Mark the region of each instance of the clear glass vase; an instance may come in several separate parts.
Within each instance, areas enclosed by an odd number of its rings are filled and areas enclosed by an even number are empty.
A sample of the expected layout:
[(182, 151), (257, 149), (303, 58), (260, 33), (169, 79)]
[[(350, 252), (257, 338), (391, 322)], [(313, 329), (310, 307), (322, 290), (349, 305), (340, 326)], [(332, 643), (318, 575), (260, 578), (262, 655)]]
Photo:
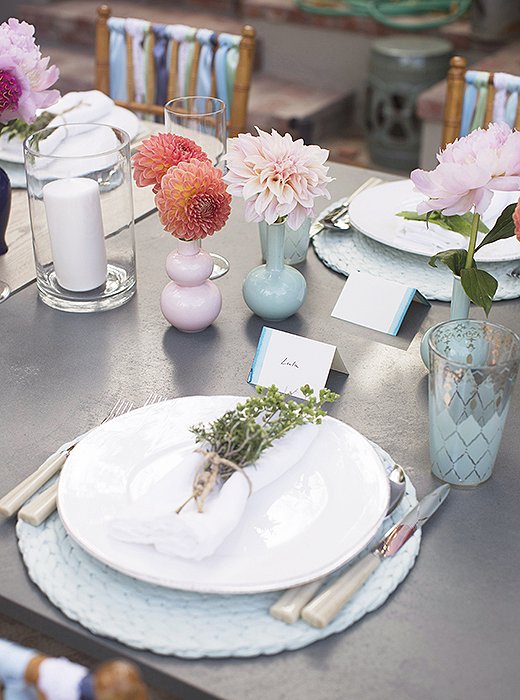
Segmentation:
[(127, 302), (135, 292), (136, 278), (133, 204), (129, 138), (125, 131), (109, 126), (96, 124), (71, 124), (41, 130), (28, 137), (24, 143), (25, 166), (38, 291), (42, 300), (50, 306), (64, 311), (89, 312), (111, 309)]

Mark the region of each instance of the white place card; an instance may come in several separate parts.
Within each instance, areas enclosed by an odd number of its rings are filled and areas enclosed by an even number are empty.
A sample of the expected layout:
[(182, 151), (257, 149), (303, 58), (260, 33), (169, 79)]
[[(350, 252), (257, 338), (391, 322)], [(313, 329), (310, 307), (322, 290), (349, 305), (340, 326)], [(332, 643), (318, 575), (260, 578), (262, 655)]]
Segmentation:
[(331, 368), (348, 375), (346, 368), (340, 356), (336, 346), (271, 328), (264, 327), (261, 334), (251, 369), (248, 378), (249, 383), (262, 386), (276, 385), (280, 391), (298, 397), (303, 397), (299, 387), (307, 384), (317, 393), (324, 388)]
[(331, 316), (392, 335), (396, 336), (406, 313), (413, 300), (430, 307), (430, 302), (415, 288), (364, 273), (352, 272), (347, 279), (333, 310)]

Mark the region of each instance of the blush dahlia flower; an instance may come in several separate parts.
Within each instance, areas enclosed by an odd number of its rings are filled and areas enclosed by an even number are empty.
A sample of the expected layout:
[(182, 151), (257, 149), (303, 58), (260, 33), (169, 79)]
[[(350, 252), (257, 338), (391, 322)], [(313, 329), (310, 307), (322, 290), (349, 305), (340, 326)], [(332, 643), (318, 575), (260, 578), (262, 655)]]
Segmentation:
[(324, 164), (330, 152), (315, 145), (305, 145), (301, 139), (294, 142), (290, 134), (281, 135), (273, 129), (270, 134), (257, 128), (258, 136), (243, 134), (228, 140), (228, 152), (225, 158), (229, 170), (224, 179), (229, 185), (229, 192), (233, 195), (242, 196), (246, 201), (245, 215), (246, 221), (257, 222), (264, 220), (271, 224), (282, 218), (294, 230), (298, 229), (306, 217), (312, 216), (315, 197), (320, 196), (330, 197), (325, 185), (333, 179), (327, 176), (328, 168)]
[(221, 171), (209, 162), (193, 159), (188, 162), (182, 162), (168, 170), (162, 179), (160, 188), (156, 195), (155, 200), (161, 222), (166, 231), (183, 240), (197, 240), (213, 234), (224, 226), (230, 214), (231, 195), (227, 192)]
[(169, 133), (161, 133), (151, 136), (142, 142), (132, 160), (134, 168), (133, 173), (136, 184), (140, 187), (153, 185), (153, 192), (157, 193), (160, 189), (162, 178), (171, 167), (195, 158), (201, 161), (210, 162), (208, 157), (199, 145), (190, 139)]
[(0, 123), (4, 125), (15, 118), (32, 124), (36, 116), (36, 110), (48, 107), (55, 103), (60, 97), (59, 90), (48, 90), (59, 77), (59, 69), (55, 66), (48, 67), (49, 58), (42, 58), (40, 51), (34, 40), (34, 26), (12, 18), (0, 25)]
[(416, 169), (409, 176), (417, 189), (430, 199), (418, 206), (417, 211), (421, 214), (437, 210), (448, 216), (469, 212), (473, 207), (478, 214), (484, 213), (492, 200), (493, 190), (510, 191), (520, 190), (520, 132), (514, 131), (506, 123), (491, 123), (487, 129), (478, 129), (446, 146), (437, 156), (439, 164), (433, 171)]

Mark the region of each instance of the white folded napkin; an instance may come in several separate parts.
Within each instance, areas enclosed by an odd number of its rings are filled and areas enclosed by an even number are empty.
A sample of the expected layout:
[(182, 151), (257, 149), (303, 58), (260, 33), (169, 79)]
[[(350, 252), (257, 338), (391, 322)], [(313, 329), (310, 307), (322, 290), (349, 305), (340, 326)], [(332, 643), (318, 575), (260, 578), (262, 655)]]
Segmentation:
[(211, 555), (239, 523), (246, 507), (250, 492), (255, 493), (284, 474), (304, 456), (319, 432), (319, 425), (305, 424), (294, 429), (273, 444), (271, 448), (265, 451), (256, 463), (245, 468), (249, 481), (240, 471), (233, 474), (218, 491), (212, 491), (206, 500), (203, 513), (199, 513), (193, 499), (178, 514), (174, 511), (191, 496), (194, 477), (204, 457), (198, 453), (192, 453), (179, 465), (154, 485), (148, 493), (134, 502), (108, 524), (110, 534), (117, 539), (127, 542), (152, 545), (162, 554), (199, 560)]
[[(114, 134), (109, 135), (111, 141), (99, 144), (99, 136), (107, 130), (100, 130), (95, 139), (92, 139), (92, 131), (95, 127), (95, 123), (105, 118), (114, 108), (114, 103), (112, 99), (98, 90), (92, 90), (83, 92), (71, 92), (66, 94), (55, 104), (45, 110), (56, 115), (49, 124), (49, 128), (69, 124), (84, 124), (85, 130), (80, 132), (76, 129), (73, 147), (75, 152), (70, 152), (71, 148), (63, 148), (63, 142), (66, 134), (52, 134), (39, 144), (42, 153), (60, 155), (75, 155), (85, 150), (86, 154), (99, 151), (101, 146), (109, 150), (118, 144)], [(0, 148), (6, 158), (13, 157), (23, 161), (23, 141), (16, 137), (9, 139), (7, 135), (2, 135), (0, 139)], [(108, 140), (105, 135), (104, 140)]]

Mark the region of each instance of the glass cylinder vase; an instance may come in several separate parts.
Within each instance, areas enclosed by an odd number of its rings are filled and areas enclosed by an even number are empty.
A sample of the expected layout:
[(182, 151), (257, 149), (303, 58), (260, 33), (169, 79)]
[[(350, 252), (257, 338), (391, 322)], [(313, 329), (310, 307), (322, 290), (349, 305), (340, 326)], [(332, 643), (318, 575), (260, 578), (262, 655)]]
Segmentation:
[(126, 132), (110, 126), (94, 124), (71, 124), (44, 129), (29, 136), (24, 143), (25, 167), (38, 292), (42, 300), (50, 306), (64, 311), (89, 312), (111, 309), (127, 302), (135, 292), (136, 278), (133, 203), (129, 137)]
[(491, 476), (499, 447), (520, 362), (520, 338), (512, 331), (504, 327), (484, 321), (466, 319), (448, 321), (437, 326), (432, 330), (429, 340), (430, 363), (429, 386), (429, 430), (432, 473), (441, 480), (457, 486), (475, 486), (487, 480)]
[(306, 280), (298, 270), (284, 263), (285, 223), (267, 224), (267, 240), (266, 263), (255, 268), (247, 275), (243, 285), (243, 297), (248, 307), (256, 314), (265, 320), (274, 321), (283, 320), (296, 313), (303, 303), (306, 295)]

